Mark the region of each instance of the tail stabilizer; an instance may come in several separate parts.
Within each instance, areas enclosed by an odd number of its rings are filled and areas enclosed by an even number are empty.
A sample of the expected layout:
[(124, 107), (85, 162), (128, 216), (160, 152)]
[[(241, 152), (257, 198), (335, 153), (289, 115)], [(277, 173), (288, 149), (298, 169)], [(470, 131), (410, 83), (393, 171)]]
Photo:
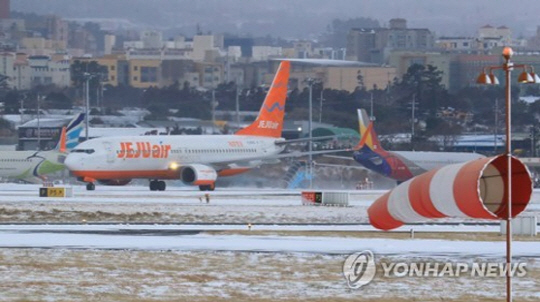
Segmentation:
[(360, 137), (360, 141), (354, 150), (358, 150), (365, 146), (369, 148), (374, 151), (377, 150), (383, 150), (379, 140), (377, 134), (374, 129), (373, 121), (368, 118), (367, 112), (363, 109), (358, 109), (359, 127)]
[[(80, 135), (84, 128), (84, 123), (85, 113), (79, 113), (72, 119), (66, 127), (66, 131), (64, 139), (64, 151), (70, 150), (77, 146), (79, 142)], [(56, 147), (57, 150), (61, 150), (62, 146), (61, 142), (63, 137), (61, 136), (60, 140)]]
[(282, 61), (278, 69), (258, 115), (257, 119), (250, 125), (236, 132), (237, 135), (248, 135), (280, 138), (282, 133), (285, 105), (287, 94), (287, 90), (290, 71), (290, 61)]
[(58, 145), (58, 150), (63, 153), (66, 152), (67, 148), (66, 147), (66, 136), (67, 128), (65, 127), (63, 127), (61, 132), (60, 139)]

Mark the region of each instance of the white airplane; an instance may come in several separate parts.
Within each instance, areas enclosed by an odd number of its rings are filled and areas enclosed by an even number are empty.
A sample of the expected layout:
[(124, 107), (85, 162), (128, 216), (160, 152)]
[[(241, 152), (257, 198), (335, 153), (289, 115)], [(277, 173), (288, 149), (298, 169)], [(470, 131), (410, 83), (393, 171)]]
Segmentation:
[(54, 150), (44, 151), (0, 151), (0, 177), (4, 179), (13, 180), (21, 180), (32, 183), (39, 183), (46, 179), (45, 175), (65, 169), (64, 162), (67, 155), (67, 151), (77, 145), (80, 134), (84, 127), (83, 121), (84, 119), (84, 114), (78, 114), (70, 122), (67, 127), (63, 128), (58, 144)]
[(149, 188), (153, 191), (162, 191), (166, 189), (165, 179), (179, 179), (185, 184), (199, 186), (200, 191), (214, 190), (217, 177), (235, 175), (264, 164), (275, 163), (279, 155), (290, 141), (281, 138), (290, 67), (290, 62), (284, 60), (280, 65), (257, 118), (253, 123), (231, 135), (190, 135), (124, 136), (99, 138), (83, 142), (70, 152), (65, 162), (69, 170), (82, 181), (87, 182), (87, 190), (95, 190), (95, 182), (103, 182), (107, 184), (120, 183), (136, 178), (150, 179)]
[(383, 149), (373, 127), (373, 121), (369, 119), (364, 109), (359, 109), (358, 113), (361, 139), (358, 145), (354, 148), (353, 159), (367, 168), (382, 175), (395, 180), (399, 183), (430, 170), (451, 164), (465, 162), (484, 157), (486, 156), (477, 153), (457, 152), (440, 152), (408, 151), (388, 151)]

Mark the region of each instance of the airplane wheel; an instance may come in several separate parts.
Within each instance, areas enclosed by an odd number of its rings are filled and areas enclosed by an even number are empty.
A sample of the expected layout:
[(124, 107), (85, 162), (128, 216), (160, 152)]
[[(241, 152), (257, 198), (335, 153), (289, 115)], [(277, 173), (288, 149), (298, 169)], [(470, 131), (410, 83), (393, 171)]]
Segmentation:
[(200, 185), (199, 187), (200, 191), (214, 191), (215, 187), (215, 184), (211, 184), (213, 185)]
[(158, 181), (157, 184), (157, 189), (160, 191), (165, 191), (166, 187), (166, 183), (163, 181)]
[(86, 188), (88, 191), (92, 191), (95, 190), (95, 184), (93, 183), (87, 183)]
[(159, 182), (155, 181), (150, 181), (149, 187), (151, 191), (157, 191), (158, 189), (158, 185), (157, 183)]

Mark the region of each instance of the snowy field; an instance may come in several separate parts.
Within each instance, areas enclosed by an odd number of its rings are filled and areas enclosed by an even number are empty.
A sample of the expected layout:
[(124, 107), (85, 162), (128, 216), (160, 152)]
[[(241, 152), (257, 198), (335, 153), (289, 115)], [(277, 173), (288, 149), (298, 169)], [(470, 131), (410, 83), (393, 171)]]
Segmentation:
[[(496, 224), (450, 219), (431, 225), (406, 226), (394, 232), (386, 233), (376, 231), (367, 224), (366, 208), (385, 191), (351, 191), (351, 201), (349, 207), (313, 207), (301, 205), (300, 191), (220, 189), (210, 193), (210, 203), (206, 202), (204, 193), (188, 188), (171, 186), (166, 192), (150, 192), (147, 187), (138, 186), (118, 187), (97, 187), (96, 191), (88, 192), (81, 186), (74, 186), (74, 198), (38, 198), (38, 186), (28, 185), (0, 184), (0, 301), (359, 301), (504, 301), (504, 278), (455, 277), (429, 278), (388, 278), (378, 275), (372, 283), (361, 289), (349, 289), (342, 273), (343, 262), (349, 254), (368, 249), (375, 254), (377, 262), (416, 261), (444, 262), (503, 261), (505, 246)], [(540, 301), (540, 239), (528, 237), (517, 237), (513, 249), (515, 260), (527, 263), (527, 276), (514, 279), (515, 301)], [(540, 191), (535, 191), (532, 202), (526, 210), (527, 215), (540, 215)], [(413, 239), (407, 235), (411, 228), (418, 234)], [(252, 223), (252, 230), (248, 231), (247, 223)]]
[[(2, 249), (0, 253), (0, 301), (205, 301), (379, 301), (386, 302), (423, 301), (504, 301), (504, 278), (455, 277), (429, 278), (412, 277), (404, 278), (384, 278), (378, 274), (372, 283), (360, 289), (349, 289), (340, 271), (346, 255), (332, 255), (304, 253), (214, 252), (103, 250), (35, 249)], [(515, 301), (539, 301), (540, 275), (540, 262), (536, 259), (525, 259), (529, 271), (527, 276), (513, 279)], [(452, 261), (479, 261), (479, 258), (416, 258), (396, 256), (385, 256), (376, 259), (380, 262), (405, 260), (410, 261), (442, 261), (448, 259)]]
[[(152, 223), (231, 223), (235, 224), (260, 223), (325, 223), (334, 224), (336, 223), (368, 223), (366, 210), (376, 198), (382, 195), (385, 191), (350, 191), (350, 207), (313, 207), (301, 205), (300, 191), (275, 189), (257, 190), (225, 189), (221, 188), (209, 194), (210, 201), (207, 203), (203, 192), (198, 192), (196, 188), (176, 187), (169, 186), (165, 192), (152, 192), (143, 186), (108, 187), (98, 186), (95, 191), (86, 191), (83, 186), (73, 186), (74, 198), (38, 198), (38, 185), (28, 185), (0, 184), (0, 222), (9, 223), (77, 223), (81, 222)], [(540, 192), (535, 192), (532, 203), (527, 209), (528, 213), (536, 215), (540, 214)], [(464, 220), (446, 219), (455, 222)]]

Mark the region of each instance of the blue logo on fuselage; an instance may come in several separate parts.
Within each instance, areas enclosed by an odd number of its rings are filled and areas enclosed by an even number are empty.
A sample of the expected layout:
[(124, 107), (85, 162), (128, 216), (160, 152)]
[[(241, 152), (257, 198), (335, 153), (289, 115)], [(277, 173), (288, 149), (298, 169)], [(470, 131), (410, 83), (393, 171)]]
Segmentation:
[(388, 162), (383, 157), (372, 150), (368, 146), (364, 146), (359, 150), (354, 152), (353, 155), (354, 160), (371, 170), (383, 175), (384, 176), (389, 177), (392, 173), (392, 169)]

